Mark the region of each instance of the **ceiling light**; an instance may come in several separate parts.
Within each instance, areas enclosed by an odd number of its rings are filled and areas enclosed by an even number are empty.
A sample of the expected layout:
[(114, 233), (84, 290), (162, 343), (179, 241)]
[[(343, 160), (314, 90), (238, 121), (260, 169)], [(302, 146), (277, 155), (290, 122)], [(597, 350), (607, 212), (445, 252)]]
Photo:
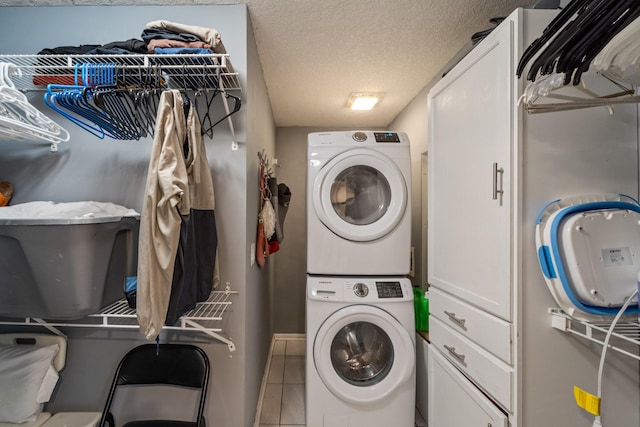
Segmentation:
[(370, 110), (378, 103), (382, 96), (382, 93), (351, 93), (347, 102), (347, 106), (353, 110)]

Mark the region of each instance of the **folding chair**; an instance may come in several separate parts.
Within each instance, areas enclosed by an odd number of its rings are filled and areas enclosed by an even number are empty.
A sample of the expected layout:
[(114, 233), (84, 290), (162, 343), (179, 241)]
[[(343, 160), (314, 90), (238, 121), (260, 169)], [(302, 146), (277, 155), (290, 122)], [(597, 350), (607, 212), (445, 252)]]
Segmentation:
[[(115, 421), (112, 412), (112, 404), (117, 393), (130, 386), (154, 386), (185, 387), (199, 392), (198, 406), (196, 421), (185, 421), (157, 419), (134, 420), (126, 423), (123, 427), (143, 427), (147, 426), (162, 427), (205, 427), (205, 421), (203, 413), (206, 399), (210, 367), (208, 357), (202, 349), (194, 345), (184, 344), (144, 344), (129, 351), (122, 359), (116, 371), (100, 421), (99, 427), (111, 426), (115, 427)], [(159, 408), (171, 401), (174, 393), (163, 393), (162, 397), (158, 399)]]

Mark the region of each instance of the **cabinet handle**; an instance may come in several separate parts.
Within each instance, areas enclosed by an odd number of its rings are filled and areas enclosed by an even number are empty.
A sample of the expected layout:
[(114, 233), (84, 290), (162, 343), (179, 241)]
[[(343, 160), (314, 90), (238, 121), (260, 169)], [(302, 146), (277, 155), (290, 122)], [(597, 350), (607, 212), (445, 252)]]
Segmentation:
[[(493, 200), (497, 200), (499, 195), (503, 195), (504, 191), (501, 184), (502, 182), (502, 178), (504, 171), (503, 167), (499, 167), (497, 162), (493, 164)], [(498, 175), (500, 175), (500, 180), (498, 179)], [(500, 189), (497, 187), (500, 183)]]
[(457, 324), (462, 328), (465, 328), (465, 325), (466, 319), (458, 318), (455, 313), (449, 312), (445, 310), (444, 312), (449, 318), (449, 319)]
[(448, 352), (462, 363), (464, 363), (465, 359), (466, 356), (457, 352), (456, 351), (455, 347), (444, 345), (444, 347)]

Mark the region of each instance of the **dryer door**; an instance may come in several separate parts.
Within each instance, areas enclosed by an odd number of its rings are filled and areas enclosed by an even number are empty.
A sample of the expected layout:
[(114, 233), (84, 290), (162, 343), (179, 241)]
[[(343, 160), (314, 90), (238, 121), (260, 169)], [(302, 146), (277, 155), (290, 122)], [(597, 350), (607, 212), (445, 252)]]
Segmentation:
[(390, 159), (377, 151), (364, 149), (355, 149), (341, 153), (328, 162), (319, 172), (315, 179), (313, 193), (313, 205), (316, 214), (323, 224), (340, 237), (354, 241), (369, 241), (377, 239), (391, 232), (401, 220), (405, 212), (408, 194), (405, 180), (398, 166)]
[(313, 358), (316, 371), (327, 388), (338, 398), (356, 404), (367, 404), (376, 402), (387, 397), (410, 378), (415, 365), (415, 350), (413, 342), (407, 330), (392, 316), (382, 309), (368, 305), (353, 305), (341, 309), (330, 316), (319, 329), (314, 342)]

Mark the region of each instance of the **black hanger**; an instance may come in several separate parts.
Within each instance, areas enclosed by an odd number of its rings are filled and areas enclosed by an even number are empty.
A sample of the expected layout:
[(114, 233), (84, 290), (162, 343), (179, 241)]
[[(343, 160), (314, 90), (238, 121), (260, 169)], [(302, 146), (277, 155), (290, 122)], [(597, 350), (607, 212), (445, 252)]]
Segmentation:
[(98, 87), (92, 88), (93, 96), (103, 112), (109, 119), (111, 126), (111, 131), (117, 139), (126, 140), (138, 140), (144, 133), (136, 119), (136, 115), (131, 110), (126, 100), (125, 95), (126, 91), (110, 86), (105, 87)]
[(552, 39), (557, 32), (562, 29), (565, 24), (578, 12), (589, 4), (593, 0), (572, 0), (549, 24), (545, 29), (540, 37), (532, 42), (523, 53), (518, 64), (516, 74), (520, 78), (527, 64), (535, 55), (539, 50), (543, 48), (548, 41)]
[[(192, 102), (186, 91), (180, 91), (182, 101), (183, 111), (185, 119), (185, 122), (187, 122), (190, 111), (192, 107)], [(188, 157), (190, 150), (188, 131), (185, 135), (185, 138), (183, 142), (183, 155), (185, 159)]]
[[(222, 92), (217, 89), (208, 90), (208, 89), (197, 90), (196, 97), (200, 96), (204, 94), (204, 98), (205, 102), (204, 109), (205, 113), (201, 117), (201, 134), (209, 136), (211, 138), (213, 138), (213, 130), (214, 124), (210, 114), (212, 104), (217, 95)], [(207, 122), (209, 127), (205, 129)], [(212, 93), (211, 97), (208, 93)]]
[(599, 13), (591, 15), (590, 19), (575, 35), (570, 46), (559, 56), (556, 67), (556, 71), (566, 73), (565, 84), (569, 84), (573, 74), (573, 82), (576, 86), (580, 81), (582, 74), (587, 71), (591, 62), (595, 57), (610, 41), (618, 33), (637, 18), (640, 7), (631, 8), (636, 4), (638, 0), (631, 0), (612, 2), (603, 0)]
[(229, 98), (233, 98), (235, 102), (234, 105), (233, 110), (221, 118), (212, 125), (207, 129), (203, 131), (202, 132), (203, 135), (208, 133), (208, 132), (212, 131), (215, 126), (223, 121), (240, 110), (242, 103), (241, 99), (240, 98), (230, 94), (227, 92), (223, 92), (225, 97), (228, 99)]
[(555, 68), (557, 59), (561, 52), (571, 43), (574, 36), (583, 26), (585, 22), (588, 24), (592, 15), (598, 13), (604, 2), (610, 0), (590, 0), (581, 6), (583, 6), (573, 20), (569, 21), (555, 36), (549, 43), (547, 47), (542, 51), (530, 67), (527, 77), (528, 80), (534, 81), (538, 73), (543, 74), (551, 74)]

